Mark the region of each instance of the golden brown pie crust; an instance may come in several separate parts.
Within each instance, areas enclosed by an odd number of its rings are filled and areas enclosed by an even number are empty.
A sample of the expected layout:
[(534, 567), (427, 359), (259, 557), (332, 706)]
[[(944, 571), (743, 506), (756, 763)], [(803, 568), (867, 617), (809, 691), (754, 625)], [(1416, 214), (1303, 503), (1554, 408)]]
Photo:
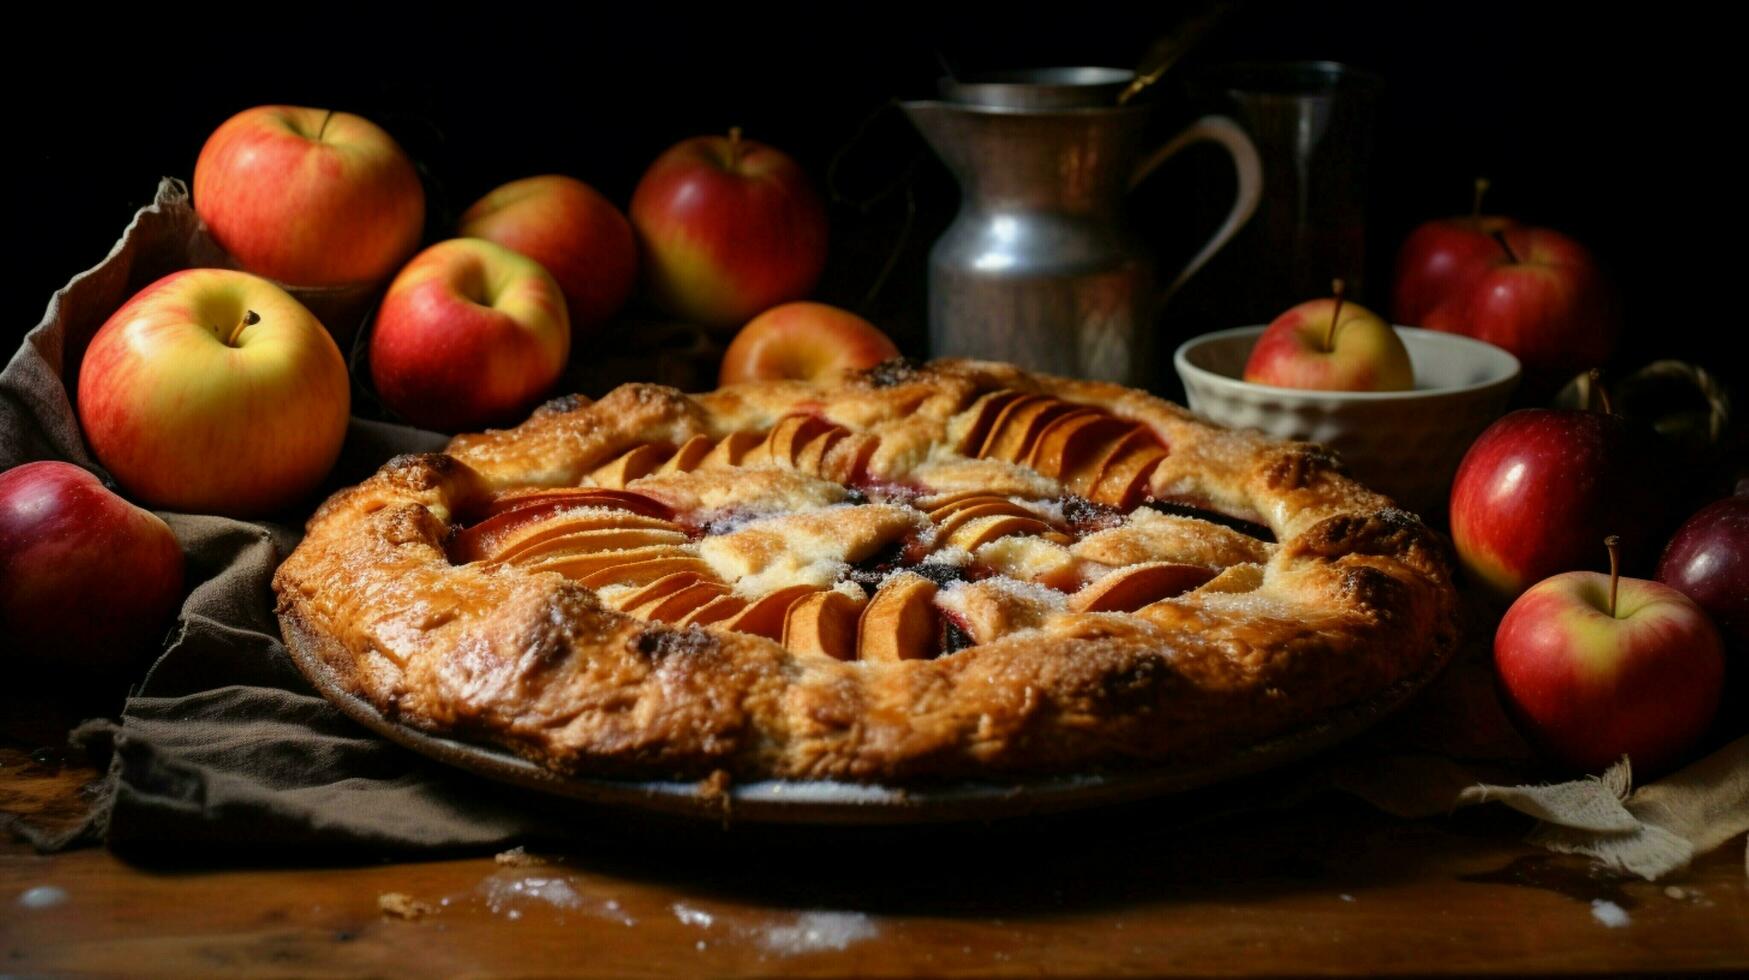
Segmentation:
[[(390, 719), (425, 730), (504, 747), (563, 773), (633, 778), (733, 776), (888, 781), (1072, 772), (1201, 757), (1312, 723), (1426, 669), (1456, 644), (1456, 604), (1443, 547), (1419, 519), (1348, 479), (1322, 448), (1213, 427), (1173, 404), (1122, 386), (1033, 375), (995, 362), (939, 361), (921, 367), (887, 364), (836, 383), (758, 382), (693, 396), (650, 384), (625, 385), (600, 400), (558, 398), (515, 429), (456, 437), (445, 453), (402, 457), (322, 505), (273, 581), (285, 636)], [(521, 490), (618, 484), (684, 515), (717, 522), (676, 536), (667, 514), (645, 517), (591, 504), (551, 527), (483, 525), (484, 515), (517, 504)], [(904, 533), (918, 554), (931, 550), (978, 572), (952, 582), (899, 567), (871, 591), (827, 580)], [(1267, 526), (1275, 543), (1155, 507), (1161, 501), (1190, 505)], [(1098, 527), (1061, 518), (1056, 501), (1070, 490), (1118, 505)], [(910, 660), (932, 618), (954, 623), (974, 645)]]

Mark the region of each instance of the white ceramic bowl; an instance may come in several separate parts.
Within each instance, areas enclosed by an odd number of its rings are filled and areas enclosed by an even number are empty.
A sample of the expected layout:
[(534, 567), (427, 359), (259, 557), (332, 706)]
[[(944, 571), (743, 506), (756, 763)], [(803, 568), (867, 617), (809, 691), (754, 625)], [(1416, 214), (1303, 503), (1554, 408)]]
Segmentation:
[(1205, 334), (1183, 343), (1174, 354), (1174, 365), (1184, 385), (1190, 409), (1219, 424), (1236, 428), (1255, 428), (1274, 436), (1319, 442), (1338, 452), (1355, 478), (1417, 512), (1442, 516), (1453, 475), (1466, 449), (1479, 433), (1503, 412), (1520, 375), (1519, 360), (1503, 349), (1468, 337), (1410, 327), (1395, 327), (1411, 357), (1416, 388), (1398, 392), (1333, 392), (1275, 387), (1241, 381), (1244, 366), (1264, 326), (1251, 326)]

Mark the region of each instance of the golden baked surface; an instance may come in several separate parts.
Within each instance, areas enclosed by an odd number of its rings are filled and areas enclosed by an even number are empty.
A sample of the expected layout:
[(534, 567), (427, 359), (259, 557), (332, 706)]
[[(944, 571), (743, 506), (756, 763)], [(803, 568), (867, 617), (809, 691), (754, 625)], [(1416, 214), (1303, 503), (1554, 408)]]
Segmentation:
[(1418, 519), (1344, 477), (1322, 449), (1209, 426), (1172, 404), (1121, 386), (1037, 376), (994, 362), (942, 361), (919, 367), (888, 363), (834, 385), (756, 382), (693, 397), (655, 385), (625, 385), (598, 401), (558, 398), (515, 429), (456, 437), (444, 454), (400, 457), (321, 507), (273, 581), (287, 641), (323, 659), (348, 686), (392, 719), (433, 732), (500, 745), (562, 772), (623, 777), (772, 777), (896, 781), (1075, 771), (1203, 756), (1302, 726), (1416, 673), (1455, 644), (1455, 598), (1441, 547)]

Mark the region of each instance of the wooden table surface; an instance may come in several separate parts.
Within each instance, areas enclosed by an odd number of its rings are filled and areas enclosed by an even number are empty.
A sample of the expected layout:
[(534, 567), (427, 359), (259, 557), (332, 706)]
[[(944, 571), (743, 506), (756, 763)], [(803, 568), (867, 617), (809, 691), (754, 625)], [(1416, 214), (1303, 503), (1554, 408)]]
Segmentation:
[[(737, 830), (626, 819), (623, 833), (596, 837), (530, 863), (501, 863), (490, 855), (399, 863), (337, 861), (297, 855), (156, 854), (127, 861), (95, 847), (44, 857), (17, 843), (0, 844), (0, 973), (210, 974), (471, 973), (646, 975), (867, 975), (1306, 974), (1492, 972), (1523, 974), (1749, 971), (1749, 899), (1740, 838), (1663, 883), (1620, 879), (1521, 844), (1524, 819), (1486, 807), (1431, 821), (1400, 822), (1336, 796), (1298, 807), (1195, 820), (1206, 797), (1187, 797), (1095, 813), (895, 833)], [(68, 820), (92, 771), (35, 764), (21, 750), (0, 749), (0, 809)], [(414, 917), (388, 915), (378, 906), (392, 892), (406, 897)]]

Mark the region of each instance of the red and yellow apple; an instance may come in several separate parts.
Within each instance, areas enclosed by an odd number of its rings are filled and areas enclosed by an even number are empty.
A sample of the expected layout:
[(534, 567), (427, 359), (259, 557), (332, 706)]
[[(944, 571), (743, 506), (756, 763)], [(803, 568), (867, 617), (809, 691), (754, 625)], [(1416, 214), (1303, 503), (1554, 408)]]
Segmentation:
[(1395, 269), (1392, 310), (1396, 324), (1421, 325), (1430, 311), (1444, 302), (1448, 296), (1468, 291), (1492, 266), (1500, 251), (1494, 234), (1519, 228), (1519, 222), (1506, 216), (1481, 214), (1481, 205), (1489, 183), (1478, 178), (1471, 214), (1424, 222), (1410, 234), (1399, 251)]
[(1246, 364), (1242, 378), (1247, 382), (1290, 388), (1342, 391), (1395, 391), (1413, 388), (1413, 372), (1408, 352), (1394, 330), (1377, 315), (1358, 304), (1344, 302), (1341, 281), (1337, 281), (1334, 298), (1304, 302), (1277, 317), (1257, 340)]
[(464, 238), (437, 243), (415, 257), (394, 279), (379, 306), (369, 346), (371, 378), (385, 406), (414, 424), (442, 431), (473, 429), (517, 420), (555, 384), (567, 363), (571, 333), (564, 298), (557, 282), (538, 262), (493, 242)]
[(1624, 419), (1604, 412), (1522, 409), (1497, 420), (1470, 445), (1455, 476), (1450, 499), (1450, 529), (1459, 560), (1470, 577), (1501, 600), (1514, 598), (1533, 584), (1561, 572), (1600, 567), (1603, 556), (1596, 543), (1614, 527), (1623, 528), (1622, 551), (1631, 568), (1650, 567), (1663, 523), (1664, 489), (1656, 444)]
[(159, 640), (181, 601), (184, 569), (181, 548), (166, 522), (109, 491), (92, 473), (66, 462), (41, 460), (0, 472), (0, 626), (1, 648), (40, 667), (108, 672), (128, 666)]
[(1596, 773), (1627, 754), (1637, 774), (1651, 775), (1672, 767), (1708, 728), (1719, 703), (1725, 666), (1720, 636), (1704, 612), (1683, 593), (1656, 582), (1575, 570), (1546, 579), (1525, 592), (1508, 610), (1495, 635), (1494, 657), (1504, 701), (1529, 737), (1554, 757), (1575, 768)]
[(256, 517), (286, 508), (314, 490), (335, 463), (348, 428), (350, 395), (346, 364), (329, 333), (311, 313), (274, 283), (248, 273), (218, 269), (191, 269), (166, 276), (134, 296), (98, 330), (84, 356), (77, 387), (77, 412), (87, 440), (99, 460), (131, 496), (162, 509)]
[(698, 137), (681, 142), (661, 155), (642, 177), (631, 200), (630, 217), (639, 239), (650, 299), (664, 311), (694, 323), (718, 329), (733, 327), (776, 305), (807, 296), (824, 268), (827, 245), (827, 212), (803, 170), (788, 155), (766, 145), (741, 138), (738, 129), (726, 136)]
[(337, 286), (376, 282), (387, 277), (416, 249), (422, 234), (425, 198), (418, 175), (403, 149), (381, 128), (360, 116), (329, 110), (287, 106), (261, 106), (233, 115), (208, 138), (196, 163), (193, 180), (193, 206), (217, 243), (246, 270), (294, 286)]
[(487, 239), (539, 262), (561, 285), (573, 333), (580, 336), (610, 319), (624, 307), (637, 283), (637, 245), (630, 223), (612, 203), (584, 182), (560, 174), (519, 179), (492, 190), (462, 213), (458, 227), (459, 236)]
[(1616, 296), (1589, 252), (1576, 241), (1557, 232), (1540, 228), (1509, 228), (1494, 234), (1496, 248), (1480, 267), (1453, 279), (1452, 290), (1430, 308), (1419, 321), (1427, 328), (1470, 336), (1506, 349), (1522, 361), (1530, 389), (1540, 390), (1565, 380), (1577, 372), (1603, 363), (1613, 351), (1621, 326)]
[(898, 356), (899, 352), (888, 336), (866, 320), (850, 312), (821, 303), (798, 301), (777, 306), (759, 315), (738, 332), (725, 352), (718, 382), (725, 385), (754, 380), (781, 379), (813, 380), (830, 378), (842, 371), (866, 368)]

